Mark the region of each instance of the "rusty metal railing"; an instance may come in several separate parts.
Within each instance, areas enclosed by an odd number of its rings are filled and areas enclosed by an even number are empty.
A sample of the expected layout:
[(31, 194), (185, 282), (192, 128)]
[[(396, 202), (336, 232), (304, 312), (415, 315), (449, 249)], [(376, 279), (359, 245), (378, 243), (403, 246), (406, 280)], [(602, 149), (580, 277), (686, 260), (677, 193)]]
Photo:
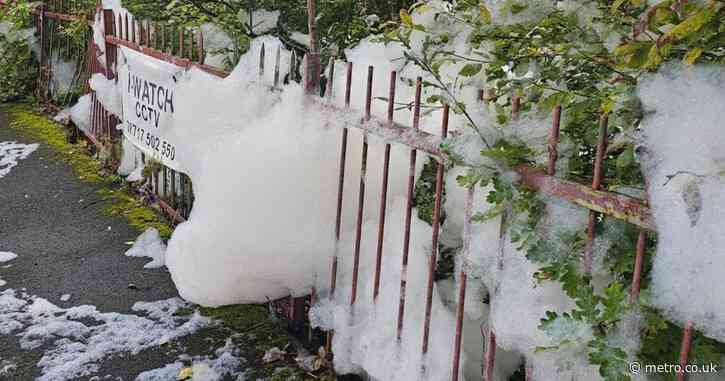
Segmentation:
[[(375, 303), (379, 292), (381, 258), (384, 253), (385, 214), (391, 144), (402, 145), (410, 148), (404, 242), (401, 255), (400, 298), (396, 331), (390, 333), (400, 340), (405, 329), (404, 319), (413, 192), (418, 150), (437, 159), (432, 241), (427, 277), (422, 354), (426, 355), (431, 323), (431, 307), (444, 177), (447, 158), (439, 146), (448, 133), (449, 109), (445, 106), (441, 122), (441, 132), (438, 136), (419, 130), (421, 99), (421, 78), (416, 80), (412, 127), (393, 121), (393, 107), (396, 93), (397, 73), (391, 71), (387, 118), (381, 119), (371, 114), (374, 68), (369, 66), (363, 116), (356, 122), (341, 126), (341, 144), (335, 226), (336, 245), (331, 267), (330, 297), (338, 292), (338, 261), (342, 206), (344, 197), (345, 163), (348, 158), (349, 128), (356, 128), (367, 134), (381, 135), (388, 139), (385, 148), (374, 274), (369, 281), (374, 290), (372, 301), (358, 300), (360, 247), (365, 206), (366, 172), (368, 161), (368, 145), (365, 137), (360, 154), (361, 169), (353, 251), (354, 262), (349, 304)], [(527, 166), (515, 167), (521, 182), (534, 191), (556, 198), (566, 200), (589, 210), (584, 267), (590, 270), (592, 243), (595, 237), (595, 224), (600, 215), (620, 219), (639, 227), (630, 300), (635, 302), (639, 296), (647, 233), (656, 230), (646, 201), (599, 189), (603, 179), (603, 169), (607, 143), (607, 115), (602, 115), (592, 184), (584, 185), (556, 177), (555, 169), (558, 156), (559, 126), (563, 109), (559, 106), (554, 109), (549, 142), (549, 158), (544, 169)], [(90, 41), (88, 49), (89, 74), (99, 73), (114, 80), (118, 46), (124, 46), (148, 56), (186, 68), (196, 67), (220, 78), (228, 75), (223, 71), (204, 64), (204, 40), (201, 31), (171, 28), (155, 22), (142, 22), (129, 17), (114, 14), (112, 10), (101, 10), (105, 32), (106, 67), (101, 67), (96, 58), (99, 48)], [(165, 167), (154, 175), (148, 186), (159, 199), (159, 203), (174, 222), (184, 221), (193, 205), (193, 194), (188, 177)], [(331, 64), (326, 93), (329, 100), (320, 100), (312, 89), (319, 87), (319, 54), (313, 49), (306, 73), (305, 83), (317, 112), (349, 112), (353, 63), (346, 63), (344, 106), (336, 106), (330, 101), (333, 90), (334, 64)], [(467, 281), (465, 269), (460, 269), (456, 306), (453, 357), (451, 361), (451, 380), (458, 380)], [(115, 129), (117, 120), (105, 110), (93, 95), (91, 115), (92, 128), (87, 136), (96, 144), (103, 144), (101, 136), (113, 141), (120, 138)], [(472, 211), (473, 188), (467, 189), (462, 254), (464, 261), (470, 256), (472, 233)], [(496, 339), (494, 331), (485, 332), (486, 351), (482, 359), (484, 380), (491, 381), (496, 357)], [(41, 36), (45, 36), (44, 19), (77, 20), (76, 16), (47, 11), (42, 5), (35, 12), (37, 25)], [(687, 364), (693, 335), (693, 323), (687, 322), (682, 339), (680, 355), (681, 366)], [(305, 314), (304, 299), (289, 299), (289, 318), (298, 319)], [(274, 90), (279, 86), (279, 52), (276, 56)], [(260, 58), (260, 72), (264, 73), (264, 46)], [(520, 99), (514, 97), (512, 104), (516, 116)], [(311, 12), (310, 30), (314, 30), (314, 12)], [(528, 380), (532, 378), (530, 366), (526, 366)], [(685, 380), (685, 373), (677, 375), (678, 381)]]

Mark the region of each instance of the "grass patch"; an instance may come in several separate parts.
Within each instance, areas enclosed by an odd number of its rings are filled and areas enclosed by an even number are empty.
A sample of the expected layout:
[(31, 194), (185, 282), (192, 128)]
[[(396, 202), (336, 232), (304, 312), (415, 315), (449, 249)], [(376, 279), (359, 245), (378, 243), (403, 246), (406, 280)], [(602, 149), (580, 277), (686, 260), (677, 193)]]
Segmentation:
[(169, 224), (157, 211), (145, 205), (127, 189), (122, 188), (113, 190), (114, 189), (103, 188), (97, 191), (106, 203), (102, 210), (106, 215), (119, 216), (125, 218), (130, 225), (140, 231), (144, 231), (149, 228), (154, 228), (158, 230), (162, 239), (169, 239), (173, 231), (172, 227)]
[(58, 153), (60, 158), (71, 166), (81, 181), (92, 183), (99, 183), (103, 181), (103, 166), (87, 154), (89, 147), (83, 143), (75, 145), (67, 142), (65, 131), (64, 127), (52, 121), (28, 104), (6, 104), (0, 106), (1, 110), (6, 113), (9, 119), (9, 126), (34, 139), (41, 141)]
[(18, 103), (14, 104), (0, 104), (0, 111), (4, 112), (8, 117), (9, 126), (14, 129), (29, 137), (42, 142), (53, 149), (57, 155), (57, 159), (69, 164), (79, 179), (84, 182), (96, 185), (100, 188), (96, 191), (106, 205), (101, 210), (106, 214), (112, 216), (120, 216), (126, 219), (130, 225), (140, 232), (144, 231), (148, 228), (156, 228), (163, 239), (169, 239), (173, 230), (167, 220), (159, 213), (149, 206), (145, 205), (132, 193), (132, 189), (117, 175), (88, 154), (91, 148), (85, 140), (80, 140), (79, 144), (72, 144), (67, 141), (65, 127), (52, 121), (30, 104)]
[(247, 350), (246, 356), (249, 372), (247, 376), (251, 379), (263, 379), (269, 381), (284, 381), (293, 380), (308, 381), (315, 380), (332, 381), (337, 379), (333, 371), (329, 369), (321, 370), (312, 375), (299, 368), (293, 359), (289, 358), (267, 364), (263, 363), (262, 358), (267, 350), (276, 347), (290, 351), (295, 350), (286, 331), (284, 323), (272, 317), (271, 313), (266, 305), (231, 305), (215, 308), (200, 307), (201, 314), (219, 321), (238, 341), (239, 346)]

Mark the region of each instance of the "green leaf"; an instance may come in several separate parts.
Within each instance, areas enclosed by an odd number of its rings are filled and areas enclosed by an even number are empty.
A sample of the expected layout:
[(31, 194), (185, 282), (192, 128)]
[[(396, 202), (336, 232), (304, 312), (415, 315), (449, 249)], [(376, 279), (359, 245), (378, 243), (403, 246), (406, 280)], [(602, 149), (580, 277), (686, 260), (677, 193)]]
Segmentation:
[(481, 3), (480, 5), (479, 3), (479, 15), (482, 20), (487, 24), (491, 24), (492, 18), (491, 14), (489, 10), (485, 5), (485, 4)]
[(403, 24), (409, 27), (413, 27), (413, 20), (411, 16), (406, 9), (401, 9), (399, 13), (400, 19)]
[(692, 49), (685, 55), (684, 60), (684, 62), (688, 64), (689, 65), (693, 65), (703, 52), (703, 49), (700, 47), (696, 47)]
[(715, 9), (712, 7), (707, 7), (689, 17), (671, 29), (665, 36), (670, 37), (675, 40), (681, 40), (693, 34), (698, 31), (715, 17), (716, 13)]
[(653, 44), (650, 49), (648, 53), (646, 62), (643, 66), (644, 68), (653, 69), (657, 67), (661, 62), (662, 64), (663, 58), (660, 49), (657, 44)]
[(626, 168), (630, 166), (635, 163), (634, 149), (630, 146), (625, 149), (618, 157), (616, 161), (616, 166), (619, 168)]
[(531, 157), (535, 153), (523, 143), (511, 143), (502, 138), (490, 149), (481, 150), (481, 155), (488, 158), (505, 163), (508, 167), (513, 167), (520, 164), (531, 162)]
[(619, 61), (623, 62), (625, 66), (636, 69), (641, 68), (648, 62), (648, 55), (652, 47), (656, 46), (653, 42), (639, 41), (635, 41), (617, 47), (614, 51), (614, 55)]
[(604, 308), (601, 320), (610, 323), (614, 323), (619, 320), (622, 315), (627, 308), (626, 300), (627, 295), (622, 284), (616, 281), (608, 286), (604, 291), (604, 298), (601, 299), (601, 303), (603, 304)]
[(557, 92), (546, 97), (541, 99), (537, 106), (538, 112), (544, 115), (549, 113), (557, 106), (561, 106), (565, 105), (569, 102), (572, 97), (570, 93), (564, 92)]
[(459, 75), (465, 77), (472, 77), (479, 73), (482, 69), (482, 65), (480, 64), (467, 64), (459, 71)]
[(429, 96), (426, 100), (426, 103), (430, 104), (434, 104), (440, 102), (442, 98), (441, 97), (440, 95), (431, 95), (433, 96)]
[(607, 98), (602, 101), (601, 108), (602, 113), (607, 114), (611, 113), (616, 105), (616, 103), (614, 99), (610, 98)]
[(471, 219), (472, 222), (477, 223), (481, 223), (487, 221), (499, 216), (503, 213), (505, 209), (502, 203), (494, 206), (483, 212), (475, 214)]
[(618, 8), (627, 0), (617, 0), (612, 4), (611, 8), (611, 12), (614, 13), (618, 10)]
[(510, 10), (513, 15), (515, 15), (522, 12), (528, 8), (528, 5), (523, 3), (515, 2), (510, 5)]
[(611, 346), (602, 338), (593, 339), (589, 344), (590, 351), (589, 358), (591, 364), (599, 365), (599, 373), (606, 381), (631, 381), (629, 366), (627, 362), (627, 355), (625, 351), (620, 348)]

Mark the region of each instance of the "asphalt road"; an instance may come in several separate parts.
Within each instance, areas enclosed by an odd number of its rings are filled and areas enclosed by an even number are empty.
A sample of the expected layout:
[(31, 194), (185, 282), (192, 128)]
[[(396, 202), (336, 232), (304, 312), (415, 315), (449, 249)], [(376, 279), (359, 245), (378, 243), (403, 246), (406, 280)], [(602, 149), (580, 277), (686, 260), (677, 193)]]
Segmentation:
[[(42, 297), (61, 307), (67, 307), (88, 304), (96, 306), (100, 312), (132, 313), (131, 308), (136, 301), (154, 301), (174, 297), (178, 295), (166, 269), (144, 269), (147, 258), (130, 258), (122, 255), (129, 247), (126, 242), (134, 240), (139, 234), (122, 219), (104, 215), (94, 186), (79, 181), (69, 166), (57, 159), (56, 153), (41, 143), (40, 147), (6, 176), (0, 179), (0, 251), (10, 251), (19, 255), (10, 268), (0, 268), (0, 277), (8, 283), (0, 291), (10, 288)], [(175, 360), (179, 353), (179, 349), (159, 348), (145, 351), (138, 355), (112, 358), (103, 362), (100, 376), (112, 375), (112, 379), (132, 380), (141, 371), (160, 367)], [(13, 380), (33, 380), (41, 374), (37, 364), (43, 353), (39, 350), (27, 351), (20, 348), (18, 338), (13, 335), (0, 336), (0, 357), (18, 365), (12, 376), (0, 376)], [(208, 354), (211, 349), (204, 336), (216, 334), (207, 330), (183, 340), (184, 353), (195, 355)], [(16, 141), (22, 143), (37, 143), (7, 127), (6, 117), (0, 113), (0, 141)], [(61, 294), (72, 294), (68, 302), (60, 301)], [(128, 288), (132, 282), (137, 288)]]

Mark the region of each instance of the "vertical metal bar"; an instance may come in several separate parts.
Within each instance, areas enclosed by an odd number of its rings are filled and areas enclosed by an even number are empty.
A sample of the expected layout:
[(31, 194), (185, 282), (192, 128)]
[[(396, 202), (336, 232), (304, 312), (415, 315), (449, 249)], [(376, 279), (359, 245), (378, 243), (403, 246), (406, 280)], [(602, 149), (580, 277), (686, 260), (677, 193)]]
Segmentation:
[(185, 193), (186, 189), (186, 177), (183, 173), (179, 173), (179, 199), (177, 203), (178, 205), (177, 210), (177, 214), (184, 216), (186, 212), (186, 197)]
[(647, 234), (645, 230), (640, 230), (636, 246), (636, 252), (633, 276), (632, 284), (630, 294), (630, 302), (633, 303), (637, 300), (640, 292), (641, 276), (642, 274), (643, 262), (646, 249), (646, 242)]
[(184, 30), (182, 26), (178, 31), (178, 44), (179, 44), (177, 53), (178, 57), (183, 58), (184, 52)]
[(138, 43), (137, 38), (137, 30), (136, 32), (137, 26), (137, 21), (134, 16), (131, 21), (131, 39), (133, 43)]
[(470, 186), (467, 190), (465, 205), (465, 212), (463, 232), (463, 249), (461, 261), (461, 267), (459, 271), (459, 290), (456, 313), (456, 324), (451, 381), (458, 381), (460, 369), (460, 356), (462, 341), (462, 336), (463, 322), (465, 311), (465, 302), (467, 282), (467, 266), (470, 255), (470, 249), (472, 234), (472, 220), (473, 199), (475, 191), (475, 186)]
[(192, 207), (192, 198), (193, 188), (191, 180), (191, 178), (187, 176), (186, 179), (187, 179), (186, 184), (187, 186), (186, 195), (187, 213), (185, 217), (187, 220), (190, 216), (190, 214)]
[(158, 48), (159, 44), (159, 25), (158, 21), (153, 21), (151, 24), (151, 30), (152, 28), (151, 37), (151, 48), (156, 49)]
[[(106, 73), (107, 79), (115, 79), (115, 73), (117, 58), (117, 51), (115, 45), (105, 42), (106, 62)], [(115, 23), (115, 16), (112, 10), (108, 9), (103, 11), (104, 29), (105, 36), (116, 36)]]
[(334, 56), (333, 55), (330, 59), (330, 67), (328, 75), (327, 86), (326, 85), (325, 95), (328, 99), (332, 99), (333, 85), (333, 81), (335, 73), (335, 63), (336, 61)]
[(91, 91), (91, 112), (90, 121), (91, 125), (90, 127), (91, 135), (93, 135), (93, 137), (97, 137), (96, 130), (96, 96), (95, 91)]
[(151, 22), (152, 21), (148, 20), (146, 22), (146, 31), (145, 37), (146, 35), (145, 42), (145, 43), (147, 47), (151, 47), (152, 46), (151, 33)]
[(275, 62), (274, 73), (274, 80), (273, 84), (274, 88), (277, 88), (279, 84), (280, 75), (280, 71), (281, 49), (281, 45), (278, 45), (276, 52)]
[(162, 164), (163, 171), (163, 175), (164, 183), (161, 187), (161, 188), (163, 192), (163, 196), (161, 197), (168, 197), (169, 195), (168, 189), (169, 179), (168, 170), (166, 166)]
[(305, 90), (309, 93), (319, 93), (320, 75), (320, 57), (317, 39), (316, 10), (316, 0), (307, 0), (308, 22), (308, 29), (310, 46), (306, 61), (307, 65), (305, 72)]
[(528, 381), (532, 381), (533, 379), (533, 366), (529, 365), (528, 364), (525, 368), (525, 380)]
[[(596, 154), (592, 184), (592, 189), (597, 190), (600, 188), (603, 175), (603, 163), (605, 158), (607, 143), (608, 114), (604, 113), (600, 118), (599, 137)], [(593, 249), (593, 241), (594, 241), (597, 213), (591, 210), (589, 213), (587, 229), (587, 237), (585, 246), (584, 265), (584, 269), (587, 274), (591, 272)]]
[(47, 42), (47, 35), (45, 25), (46, 24), (45, 19), (46, 19), (45, 14), (46, 9), (44, 4), (41, 3), (39, 7), (39, 13), (38, 17), (39, 21), (40, 49), (40, 61), (39, 65), (38, 88), (38, 92), (39, 98), (41, 102), (45, 99), (45, 95), (43, 91), (43, 79), (45, 76), (45, 63), (47, 60), (46, 48)]
[[(348, 62), (347, 67), (346, 85), (345, 98), (345, 107), (349, 107), (350, 106), (351, 98), (351, 90), (352, 74), (353, 64)], [(330, 92), (332, 95), (332, 88)]]
[[(358, 204), (354, 250), (353, 259), (354, 257), (350, 304), (351, 306), (355, 304), (357, 296), (357, 287), (359, 268), (359, 264), (360, 248), (364, 210), (365, 188), (365, 182), (367, 166), (368, 146), (367, 135), (363, 135), (360, 182)], [(373, 74), (374, 70), (372, 66), (368, 67), (367, 89), (365, 101), (365, 116), (366, 120), (370, 119), (371, 113), (372, 90), (373, 84)]]
[(124, 16), (124, 32), (125, 30), (124, 40), (129, 41), (130, 39), (129, 21), (128, 17), (128, 13), (127, 12)]
[(198, 42), (198, 50), (199, 58), (198, 62), (203, 65), (205, 61), (205, 53), (204, 42), (203, 31), (200, 27), (198, 30), (197, 36)]
[[(409, 156), (409, 166), (407, 190), (407, 201), (405, 219), (401, 274), (400, 281), (399, 306), (398, 310), (396, 338), (399, 343), (402, 338), (402, 334), (404, 323), (404, 318), (406, 298), (407, 272), (410, 242), (410, 229), (411, 225), (415, 182), (415, 173), (417, 157), (417, 150), (411, 148)], [(416, 84), (413, 119), (413, 129), (419, 129), (420, 114), (422, 90), (422, 78), (418, 76)]]
[(195, 40), (194, 29), (189, 29), (188, 32), (188, 58), (191, 62), (192, 61), (194, 60), (195, 48)]
[(166, 24), (162, 23), (161, 38), (161, 51), (166, 52), (167, 50), (167, 35)]
[[(373, 291), (373, 302), (376, 302), (379, 292), (380, 276), (383, 250), (386, 212), (387, 196), (388, 188), (391, 145), (386, 143), (385, 145), (383, 171), (382, 185), (379, 212), (378, 236), (374, 274)], [(397, 80), (397, 71), (391, 71), (390, 76), (387, 116), (387, 120), (388, 126), (392, 127), (394, 120), (395, 97)]]
[(260, 50), (259, 63), (259, 77), (263, 79), (265, 68), (265, 44), (263, 43)]
[(679, 364), (681, 369), (677, 373), (676, 381), (685, 381), (687, 377), (687, 373), (685, 369), (688, 363), (689, 355), (691, 348), (693, 332), (693, 327), (694, 325), (692, 321), (687, 321), (684, 328), (683, 332), (683, 336), (681, 344), (681, 349), (679, 357)]
[[(443, 180), (445, 167), (443, 163), (439, 161), (436, 176), (435, 202), (432, 219), (432, 235), (431, 252), (429, 258), (429, 264), (426, 297), (425, 316), (423, 334), (422, 354), (425, 356), (428, 350), (430, 327), (433, 292), (437, 261), (438, 245), (438, 240), (440, 225), (440, 213), (442, 200), (443, 184)], [(443, 111), (443, 117), (441, 131), (441, 139), (447, 138), (449, 115), (449, 105), (445, 104)]]
[(556, 170), (556, 164), (558, 157), (558, 150), (557, 148), (559, 140), (560, 130), (560, 121), (562, 108), (559, 104), (554, 108), (553, 115), (553, 119), (552, 128), (549, 139), (548, 150), (547, 174), (554, 177)]
[(159, 197), (161, 193), (160, 194), (159, 181), (159, 176), (160, 170), (156, 170), (153, 174), (154, 185), (153, 189), (155, 196)]
[[(345, 170), (348, 132), (348, 128), (343, 128), (342, 135), (339, 167), (337, 204), (336, 209), (335, 232), (335, 249), (333, 259), (331, 274), (330, 299), (334, 297), (336, 287), (339, 250), (339, 242), (341, 234), (341, 222), (344, 191)], [(352, 63), (347, 63), (346, 91), (345, 106), (349, 107), (350, 101), (352, 74)]]
[(176, 175), (176, 171), (172, 169), (170, 169), (170, 178), (171, 176), (170, 183), (170, 187), (171, 193), (169, 198), (170, 204), (173, 209), (177, 209), (177, 198)]
[(516, 95), (515, 95), (511, 97), (512, 106), (511, 115), (512, 119), (514, 120), (518, 119), (519, 115), (520, 105), (520, 97)]
[(495, 361), (496, 347), (496, 338), (494, 333), (490, 325), (488, 331), (488, 336), (486, 339), (485, 364), (484, 375), (484, 381), (493, 381), (493, 373)]

